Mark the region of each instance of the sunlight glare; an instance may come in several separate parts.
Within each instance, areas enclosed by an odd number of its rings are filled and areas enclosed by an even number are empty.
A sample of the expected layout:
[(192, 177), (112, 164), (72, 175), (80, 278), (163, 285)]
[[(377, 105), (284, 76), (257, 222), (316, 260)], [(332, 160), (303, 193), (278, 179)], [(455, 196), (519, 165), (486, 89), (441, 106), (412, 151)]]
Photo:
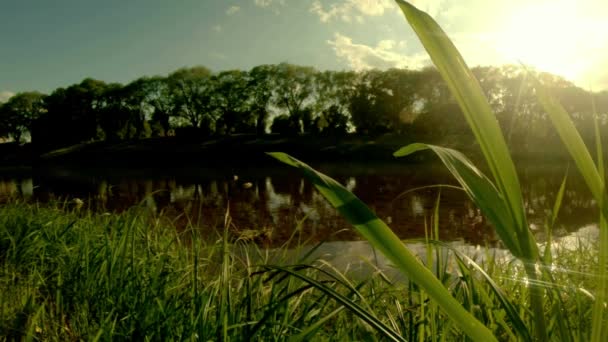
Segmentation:
[(522, 63), (536, 68), (541, 71), (545, 71), (559, 75), (571, 80), (579, 78), (586, 68), (585, 57), (580, 55), (581, 51), (577, 48), (587, 37), (588, 26), (582, 18), (577, 15), (576, 3), (572, 2), (565, 4), (563, 2), (558, 5), (550, 2), (533, 4), (512, 13), (506, 22), (500, 36), (499, 51), (505, 58), (513, 63)]

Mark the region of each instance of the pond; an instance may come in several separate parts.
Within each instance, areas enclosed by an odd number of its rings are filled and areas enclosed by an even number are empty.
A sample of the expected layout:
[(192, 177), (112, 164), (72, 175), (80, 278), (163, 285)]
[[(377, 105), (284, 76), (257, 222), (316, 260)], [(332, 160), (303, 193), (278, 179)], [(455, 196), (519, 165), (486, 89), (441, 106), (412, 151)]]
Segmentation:
[[(361, 239), (350, 226), (296, 170), (278, 163), (275, 167), (227, 167), (207, 168), (178, 167), (159, 169), (90, 169), (79, 167), (62, 167), (35, 169), (24, 175), (0, 175), (0, 199), (20, 197), (33, 201), (69, 201), (80, 198), (86, 207), (99, 212), (119, 212), (138, 205), (170, 218), (179, 230), (192, 223), (210, 236), (223, 227), (227, 208), (233, 221), (229, 231), (235, 236), (243, 236), (251, 232), (264, 232), (262, 243), (276, 247), (288, 240), (297, 229), (299, 241), (355, 241)], [(460, 189), (428, 187), (439, 184), (458, 185), (441, 164), (434, 163), (416, 164), (384, 163), (327, 163), (313, 166), (338, 180), (365, 202), (403, 239), (424, 238), (426, 228), (430, 227), (435, 204), (439, 198), (439, 213), (440, 239), (447, 241), (460, 241), (467, 245), (496, 245), (497, 237), (479, 211)], [(531, 164), (518, 165), (526, 207), (531, 227), (542, 238), (545, 223), (550, 214), (558, 190), (566, 172), (567, 164)], [(598, 212), (595, 203), (578, 174), (571, 169), (564, 198), (555, 231), (557, 236), (564, 236), (597, 221)]]

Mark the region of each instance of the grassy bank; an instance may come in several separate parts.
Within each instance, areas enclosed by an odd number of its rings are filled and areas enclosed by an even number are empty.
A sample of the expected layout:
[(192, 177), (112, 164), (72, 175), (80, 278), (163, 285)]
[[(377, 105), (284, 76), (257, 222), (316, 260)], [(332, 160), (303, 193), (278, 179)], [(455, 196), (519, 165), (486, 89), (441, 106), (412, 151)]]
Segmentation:
[[(223, 235), (221, 226), (216, 236), (203, 237), (190, 229), (178, 232), (161, 217), (153, 217), (137, 209), (118, 215), (96, 214), (54, 206), (44, 207), (16, 203), (0, 207), (0, 339), (71, 340), (149, 339), (154, 340), (183, 339), (214, 340), (283, 340), (289, 338), (328, 340), (371, 340), (402, 337), (408, 340), (448, 340), (464, 338), (463, 334), (418, 287), (410, 283), (392, 283), (379, 271), (363, 281), (350, 279), (328, 266), (303, 256), (296, 266), (285, 265), (278, 267), (266, 265), (269, 252), (256, 248), (244, 248), (243, 244)], [(431, 269), (455, 298), (498, 337), (507, 340), (513, 326), (500, 295), (522, 315), (524, 324), (531, 324), (531, 314), (526, 312), (527, 288), (523, 271), (514, 260), (495, 260), (490, 256), (481, 266), (494, 285), (463, 259), (441, 260), (436, 249), (429, 247), (427, 259)], [(595, 282), (588, 274), (597, 259), (592, 246), (581, 244), (574, 250), (564, 250), (554, 253), (554, 274), (567, 312), (557, 312), (551, 307), (544, 308), (549, 322), (568, 317), (566, 324), (576, 337), (586, 341), (591, 319), (590, 304)], [(555, 323), (549, 326), (550, 333), (559, 328)]]

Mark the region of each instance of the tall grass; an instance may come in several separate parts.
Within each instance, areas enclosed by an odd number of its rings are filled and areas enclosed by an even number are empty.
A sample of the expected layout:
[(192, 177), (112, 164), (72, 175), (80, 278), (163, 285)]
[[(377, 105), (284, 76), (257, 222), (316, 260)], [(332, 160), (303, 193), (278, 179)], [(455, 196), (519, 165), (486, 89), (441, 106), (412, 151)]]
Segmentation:
[[(253, 246), (245, 247), (228, 236), (228, 230), (220, 227), (219, 238), (200, 236), (194, 227), (180, 233), (171, 225), (134, 209), (127, 213), (115, 215), (99, 215), (88, 212), (65, 212), (59, 209), (20, 204), (11, 204), (0, 207), (0, 334), (0, 340), (32, 339), (37, 340), (182, 340), (277, 340), (300, 334), (342, 339), (350, 337), (360, 339), (370, 331), (364, 321), (353, 322), (349, 315), (341, 314), (344, 308), (325, 293), (310, 286), (310, 281), (316, 281), (335, 294), (353, 299), (365, 292), (390, 292), (398, 290), (372, 277), (364, 282), (347, 286), (316, 269), (312, 264), (290, 270), (305, 280), (287, 277), (268, 265), (268, 253)], [(365, 307), (368, 316), (376, 316), (375, 311), (385, 309), (382, 303), (371, 303)], [(344, 327), (335, 331), (325, 329), (327, 323)], [(386, 323), (375, 318), (369, 322), (386, 327)]]
[[(427, 148), (436, 153), (471, 198), (493, 225), (502, 242), (523, 265), (531, 318), (534, 323), (533, 335), (537, 341), (556, 337), (562, 340), (572, 340), (564, 314), (563, 298), (557, 289), (559, 285), (548, 270), (547, 258), (542, 257), (536, 241), (528, 226), (520, 185), (515, 168), (496, 118), (478, 82), (453, 44), (445, 33), (430, 16), (404, 1), (396, 0), (410, 25), (417, 35), (457, 101), (480, 146), (492, 178), (486, 176), (460, 152), (448, 148), (422, 144), (413, 144), (396, 151), (394, 156), (404, 156)], [(366, 206), (334, 180), (317, 172), (305, 164), (279, 152), (270, 155), (288, 164), (300, 168), (319, 190), (353, 225), (368, 240), (427, 293), (467, 335), (476, 340), (493, 340), (494, 336), (461, 304), (448, 297), (445, 288), (427, 272), (422, 271), (420, 265), (386, 225)], [(538, 81), (536, 91), (539, 101), (547, 113), (600, 206), (600, 262), (596, 274), (600, 284), (593, 312), (593, 324), (591, 335), (594, 341), (601, 341), (607, 290), (606, 271), (608, 235), (604, 218), (608, 216), (608, 204), (604, 187), (601, 143), (597, 132), (598, 160), (597, 168), (567, 113)], [(514, 328), (511, 334), (523, 339), (531, 339), (528, 329), (517, 322), (521, 320), (520, 315), (512, 310), (507, 310)], [(556, 310), (555, 321), (546, 321), (546, 306)], [(558, 326), (552, 332), (547, 329), (552, 326)]]
[[(297, 259), (280, 257), (289, 254), (287, 250), (264, 250), (252, 245), (243, 245), (227, 235), (229, 231), (219, 226), (217, 236), (203, 237), (192, 227), (180, 232), (161, 218), (145, 214), (136, 208), (119, 215), (94, 214), (90, 212), (66, 212), (57, 208), (16, 203), (0, 206), (0, 340), (245, 340), (445, 340), (462, 339), (462, 332), (454, 321), (448, 320), (436, 302), (416, 282), (391, 279), (379, 268), (361, 280), (356, 280), (326, 262), (314, 258), (314, 246)], [(435, 241), (441, 225), (438, 206), (429, 220), (427, 250), (416, 257), (424, 261), (421, 265), (460, 303), (501, 341), (518, 337), (512, 326), (529, 324), (525, 317), (519, 322), (512, 321), (507, 313), (525, 311), (527, 287), (521, 280), (524, 271), (508, 258), (494, 257), (490, 250), (479, 250), (483, 257), (479, 265), (450, 246)], [(554, 250), (554, 263), (571, 272), (556, 272), (556, 282), (569, 285), (560, 287), (566, 301), (563, 307), (573, 333), (587, 340), (592, 319), (589, 307), (593, 300), (587, 294), (594, 287), (594, 280), (586, 275), (597, 254), (589, 246), (581, 244), (575, 251)], [(548, 311), (549, 320), (556, 316)]]

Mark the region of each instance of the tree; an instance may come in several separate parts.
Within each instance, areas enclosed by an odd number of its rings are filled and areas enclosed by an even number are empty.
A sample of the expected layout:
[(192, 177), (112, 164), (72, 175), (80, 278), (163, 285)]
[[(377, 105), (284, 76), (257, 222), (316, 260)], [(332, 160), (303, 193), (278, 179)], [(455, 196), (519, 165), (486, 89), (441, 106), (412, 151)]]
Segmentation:
[(140, 104), (146, 118), (150, 122), (153, 136), (166, 136), (172, 127), (171, 121), (179, 117), (180, 107), (178, 95), (173, 93), (169, 83), (169, 79), (161, 76), (156, 76), (152, 77), (142, 77), (131, 83), (138, 89), (141, 95)]
[(128, 123), (128, 114), (124, 104), (123, 85), (116, 83), (106, 85), (106, 87), (100, 97), (100, 105), (98, 119), (98, 123), (104, 134), (104, 139), (110, 141), (118, 141), (124, 139), (127, 134), (125, 130)]
[(301, 132), (300, 122), (294, 117), (292, 117), (286, 114), (282, 114), (274, 118), (271, 127), (271, 131), (272, 133), (288, 135), (297, 134)]
[(268, 108), (276, 86), (276, 68), (272, 65), (261, 65), (253, 68), (248, 74), (248, 80), (247, 89), (249, 93), (248, 97), (250, 102), (249, 108), (256, 121), (256, 133), (260, 135), (264, 134), (266, 129), (266, 122), (269, 113)]
[(311, 67), (298, 66), (285, 63), (281, 63), (276, 68), (275, 106), (287, 111), (287, 115), (293, 118), (301, 127), (299, 132), (305, 131), (309, 131), (312, 126), (312, 109), (308, 108), (313, 101), (312, 97), (314, 89), (314, 82), (315, 69)]
[(200, 130), (210, 133), (214, 131), (216, 122), (218, 118), (217, 113), (213, 109), (211, 101), (213, 90), (210, 70), (201, 66), (196, 67), (179, 69), (168, 76), (167, 80), (173, 103), (176, 107), (176, 116), (180, 118), (194, 128)]
[(321, 115), (315, 119), (315, 132), (324, 135), (345, 135), (348, 131), (348, 125), (349, 119), (348, 115), (343, 112), (344, 109), (338, 105), (331, 105), (330, 107), (322, 111)]
[(349, 110), (351, 114), (353, 124), (358, 134), (372, 134), (372, 135), (384, 133), (390, 130), (390, 124), (387, 119), (383, 114), (377, 110), (377, 107), (381, 92), (383, 91), (380, 87), (380, 80), (382, 76), (382, 71), (376, 70), (369, 70), (361, 73), (359, 80), (356, 82), (349, 101)]
[(150, 82), (144, 78), (140, 78), (124, 86), (122, 90), (123, 104), (128, 115), (128, 121), (129, 133), (127, 134), (127, 138), (144, 138), (149, 137), (151, 133), (148, 121), (149, 121), (153, 112), (153, 106), (148, 102)]
[(125, 86), (116, 83), (107, 85), (101, 96), (98, 111), (98, 123), (105, 136), (105, 140), (115, 141), (138, 138), (144, 138), (150, 135), (147, 117), (151, 110), (146, 101), (146, 83), (139, 79)]
[(22, 92), (13, 96), (5, 103), (0, 106), (0, 135), (5, 135), (13, 139), (15, 142), (20, 143), (24, 135), (30, 133), (32, 124), (36, 120), (44, 113), (43, 101), (44, 95), (38, 92)]
[(46, 110), (33, 124), (32, 131), (32, 142), (37, 144), (41, 149), (49, 149), (99, 139), (100, 130), (98, 124), (99, 111), (103, 100), (102, 96), (105, 90), (106, 84), (102, 81), (87, 78), (80, 83), (66, 88), (59, 88), (43, 99)]
[(376, 98), (374, 110), (382, 116), (390, 131), (402, 133), (413, 122), (414, 118), (415, 105), (418, 98), (417, 90), (419, 75), (418, 71), (413, 71), (406, 69), (398, 69), (394, 68), (378, 74), (374, 85)]
[(349, 102), (354, 95), (356, 84), (358, 77), (357, 73), (353, 71), (324, 71), (316, 74), (315, 81), (316, 98), (315, 111), (322, 114), (315, 119), (317, 130), (327, 133), (332, 132), (338, 134), (345, 133), (349, 129), (348, 125), (350, 121)]
[(213, 78), (214, 89), (211, 100), (214, 110), (218, 112), (218, 123), (215, 131), (226, 134), (237, 133), (246, 133), (255, 132), (256, 126), (256, 120), (249, 107), (248, 79), (245, 72), (237, 70), (223, 71)]

